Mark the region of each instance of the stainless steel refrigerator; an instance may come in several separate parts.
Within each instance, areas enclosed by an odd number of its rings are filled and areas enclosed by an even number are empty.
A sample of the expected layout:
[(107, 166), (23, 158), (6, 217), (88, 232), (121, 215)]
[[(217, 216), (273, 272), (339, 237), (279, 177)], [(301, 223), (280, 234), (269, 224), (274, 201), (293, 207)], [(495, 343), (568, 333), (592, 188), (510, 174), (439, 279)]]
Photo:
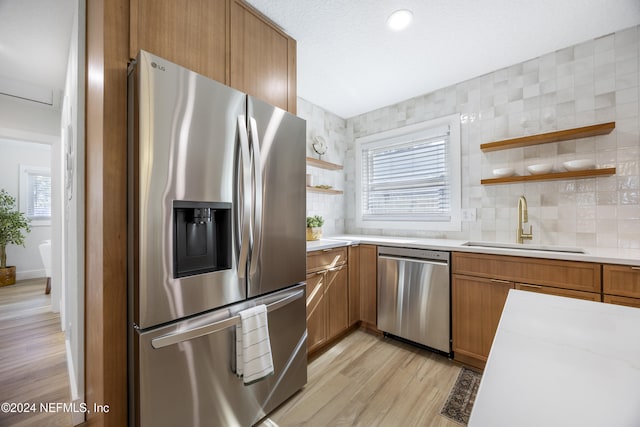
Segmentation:
[[(143, 426), (251, 426), (306, 384), (305, 232), (305, 121), (280, 109), (142, 50), (130, 68), (128, 93), (129, 147), (128, 211), (129, 231), (128, 264), (129, 314), (129, 371), (131, 424)], [(234, 341), (240, 311), (258, 304), (266, 304), (274, 374), (248, 386), (236, 374)]]

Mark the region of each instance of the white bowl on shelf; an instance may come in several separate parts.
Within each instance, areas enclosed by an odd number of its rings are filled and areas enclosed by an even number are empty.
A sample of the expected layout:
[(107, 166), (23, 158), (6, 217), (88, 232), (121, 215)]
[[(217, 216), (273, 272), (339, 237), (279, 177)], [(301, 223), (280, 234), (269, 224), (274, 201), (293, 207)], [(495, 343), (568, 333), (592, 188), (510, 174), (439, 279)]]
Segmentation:
[(536, 164), (528, 166), (527, 167), (528, 172), (532, 174), (533, 175), (546, 174), (551, 172), (554, 165), (545, 163), (546, 164)]
[(567, 161), (563, 163), (563, 167), (568, 171), (578, 171), (585, 170), (593, 168), (595, 164), (594, 160), (588, 159), (581, 159), (575, 160)]
[(506, 167), (504, 168), (498, 168), (493, 170), (493, 175), (498, 178), (501, 178), (508, 177), (512, 176), (515, 172), (514, 168), (510, 167)]

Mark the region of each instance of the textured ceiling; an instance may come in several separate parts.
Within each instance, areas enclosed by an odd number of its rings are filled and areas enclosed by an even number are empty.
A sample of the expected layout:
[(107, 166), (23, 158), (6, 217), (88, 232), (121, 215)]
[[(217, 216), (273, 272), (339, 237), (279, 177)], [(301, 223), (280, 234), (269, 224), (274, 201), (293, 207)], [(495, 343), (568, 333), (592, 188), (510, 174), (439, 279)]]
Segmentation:
[[(344, 118), (348, 118), (456, 83), (566, 47), (640, 24), (640, 0), (321, 0), (246, 0), (271, 19), (297, 40), (298, 60), (298, 96)], [(390, 12), (407, 7), (415, 13), (412, 26), (403, 32), (394, 32), (386, 28), (385, 23)]]
[[(347, 118), (453, 84), (578, 43), (635, 25), (640, 24), (640, 0), (389, 0), (246, 0), (296, 38), (298, 45), (298, 95), (342, 117)], [(53, 89), (63, 89), (74, 0), (0, 0), (0, 78), (11, 79)], [(406, 32), (397, 33), (385, 28), (385, 21), (390, 12), (400, 8), (408, 8), (414, 11), (414, 23)]]

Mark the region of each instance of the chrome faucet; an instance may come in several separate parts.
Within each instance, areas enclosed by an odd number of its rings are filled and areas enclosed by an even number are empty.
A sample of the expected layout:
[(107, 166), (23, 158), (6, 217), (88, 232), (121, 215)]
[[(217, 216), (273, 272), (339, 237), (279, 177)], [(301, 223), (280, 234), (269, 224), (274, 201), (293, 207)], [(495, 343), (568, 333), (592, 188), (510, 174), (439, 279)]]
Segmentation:
[(517, 206), (518, 212), (518, 225), (516, 243), (523, 243), (523, 239), (531, 240), (533, 236), (532, 233), (532, 226), (530, 225), (529, 233), (525, 233), (523, 229), (523, 223), (528, 223), (528, 211), (526, 197), (523, 195), (519, 197)]

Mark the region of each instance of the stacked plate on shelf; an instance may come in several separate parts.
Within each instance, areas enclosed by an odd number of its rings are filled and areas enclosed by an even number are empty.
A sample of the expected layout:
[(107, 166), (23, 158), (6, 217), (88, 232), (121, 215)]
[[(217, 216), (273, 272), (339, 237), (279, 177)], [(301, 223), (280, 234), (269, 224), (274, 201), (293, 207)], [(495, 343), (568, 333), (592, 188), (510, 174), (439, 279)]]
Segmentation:
[(575, 160), (567, 161), (563, 163), (563, 167), (568, 171), (578, 171), (591, 169), (595, 167), (595, 162), (590, 159), (581, 159), (579, 160)]

